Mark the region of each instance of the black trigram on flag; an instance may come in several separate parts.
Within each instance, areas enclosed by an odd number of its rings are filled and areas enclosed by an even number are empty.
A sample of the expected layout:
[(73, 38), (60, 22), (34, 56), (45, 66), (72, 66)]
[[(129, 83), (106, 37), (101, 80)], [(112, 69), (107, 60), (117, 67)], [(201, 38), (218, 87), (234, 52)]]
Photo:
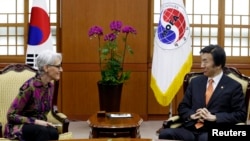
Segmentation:
[(36, 56), (37, 58), (38, 54), (27, 54), (26, 57), (26, 64), (27, 64), (33, 67), (34, 68), (36, 68)]

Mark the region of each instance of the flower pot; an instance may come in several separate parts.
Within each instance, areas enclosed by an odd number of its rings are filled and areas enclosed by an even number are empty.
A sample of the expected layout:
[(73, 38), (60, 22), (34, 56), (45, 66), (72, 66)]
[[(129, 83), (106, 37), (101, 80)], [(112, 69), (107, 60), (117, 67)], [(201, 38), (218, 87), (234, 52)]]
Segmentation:
[(121, 95), (122, 91), (123, 83), (115, 85), (112, 85), (102, 84), (99, 82), (97, 82), (99, 95), (99, 101), (100, 111), (113, 112), (118, 112), (120, 111), (120, 107)]

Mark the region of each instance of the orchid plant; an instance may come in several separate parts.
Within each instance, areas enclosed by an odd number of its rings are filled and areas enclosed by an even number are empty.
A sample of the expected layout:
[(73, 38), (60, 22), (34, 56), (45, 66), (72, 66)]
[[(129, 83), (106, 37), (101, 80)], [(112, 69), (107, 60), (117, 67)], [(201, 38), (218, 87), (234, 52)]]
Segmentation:
[[(89, 30), (88, 35), (90, 39), (95, 38), (98, 40), (99, 64), (101, 72), (101, 78), (100, 83), (105, 84), (111, 85), (123, 83), (130, 78), (130, 71), (124, 71), (123, 68), (124, 60), (126, 52), (130, 53), (128, 54), (133, 54), (133, 50), (132, 49), (127, 43), (128, 35), (131, 34), (136, 34), (136, 30), (133, 27), (129, 26), (123, 26), (121, 21), (112, 21), (110, 24), (110, 28), (112, 32), (104, 36), (104, 41), (101, 41), (101, 37), (103, 36), (103, 29), (99, 26), (92, 26)], [(123, 46), (119, 48), (118, 42), (119, 44), (118, 37), (121, 36), (122, 38)]]

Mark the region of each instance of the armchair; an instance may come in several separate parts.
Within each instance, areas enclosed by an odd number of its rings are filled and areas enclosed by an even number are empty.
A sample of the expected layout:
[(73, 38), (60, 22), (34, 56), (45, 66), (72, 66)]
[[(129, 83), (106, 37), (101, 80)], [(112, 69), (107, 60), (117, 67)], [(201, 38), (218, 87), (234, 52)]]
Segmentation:
[[(6, 116), (7, 114), (8, 109), (12, 101), (18, 93), (20, 86), (28, 79), (36, 74), (37, 70), (25, 64), (11, 64), (0, 70), (0, 140), (3, 139), (3, 133), (4, 127), (7, 122)], [(51, 111), (49, 112), (48, 116), (48, 120), (52, 122), (53, 123), (61, 124), (63, 126), (58, 127), (59, 137), (59, 139), (67, 139), (72, 138), (72, 133), (68, 132), (69, 122), (67, 116), (62, 113), (59, 113), (57, 109), (57, 98), (58, 92), (59, 82), (54, 82), (55, 88), (55, 90), (53, 98), (53, 107)]]
[[(250, 77), (248, 77), (238, 71), (236, 68), (232, 67), (224, 67), (223, 71), (224, 73), (225, 74), (237, 81), (242, 85), (244, 96), (245, 94), (245, 100), (248, 113), (247, 114), (247, 120), (243, 123), (238, 123), (241, 124), (247, 124), (247, 121), (249, 121), (250, 107), (249, 103), (250, 97)], [(163, 126), (155, 132), (159, 133), (161, 129), (168, 128), (177, 128), (181, 126), (183, 121), (182, 122), (180, 118), (178, 115), (171, 117), (163, 122)], [(184, 79), (183, 86), (184, 94), (186, 90), (189, 83), (192, 79), (193, 78), (199, 75), (203, 75), (203, 72), (191, 72), (187, 74), (186, 74)]]

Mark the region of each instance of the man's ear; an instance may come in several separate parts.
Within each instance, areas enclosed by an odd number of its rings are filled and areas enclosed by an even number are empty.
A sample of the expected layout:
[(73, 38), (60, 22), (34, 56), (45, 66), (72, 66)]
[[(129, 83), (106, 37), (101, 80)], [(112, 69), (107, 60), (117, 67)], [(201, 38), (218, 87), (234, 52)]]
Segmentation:
[(220, 64), (219, 66), (215, 66), (217, 70), (222, 69), (222, 66)]

